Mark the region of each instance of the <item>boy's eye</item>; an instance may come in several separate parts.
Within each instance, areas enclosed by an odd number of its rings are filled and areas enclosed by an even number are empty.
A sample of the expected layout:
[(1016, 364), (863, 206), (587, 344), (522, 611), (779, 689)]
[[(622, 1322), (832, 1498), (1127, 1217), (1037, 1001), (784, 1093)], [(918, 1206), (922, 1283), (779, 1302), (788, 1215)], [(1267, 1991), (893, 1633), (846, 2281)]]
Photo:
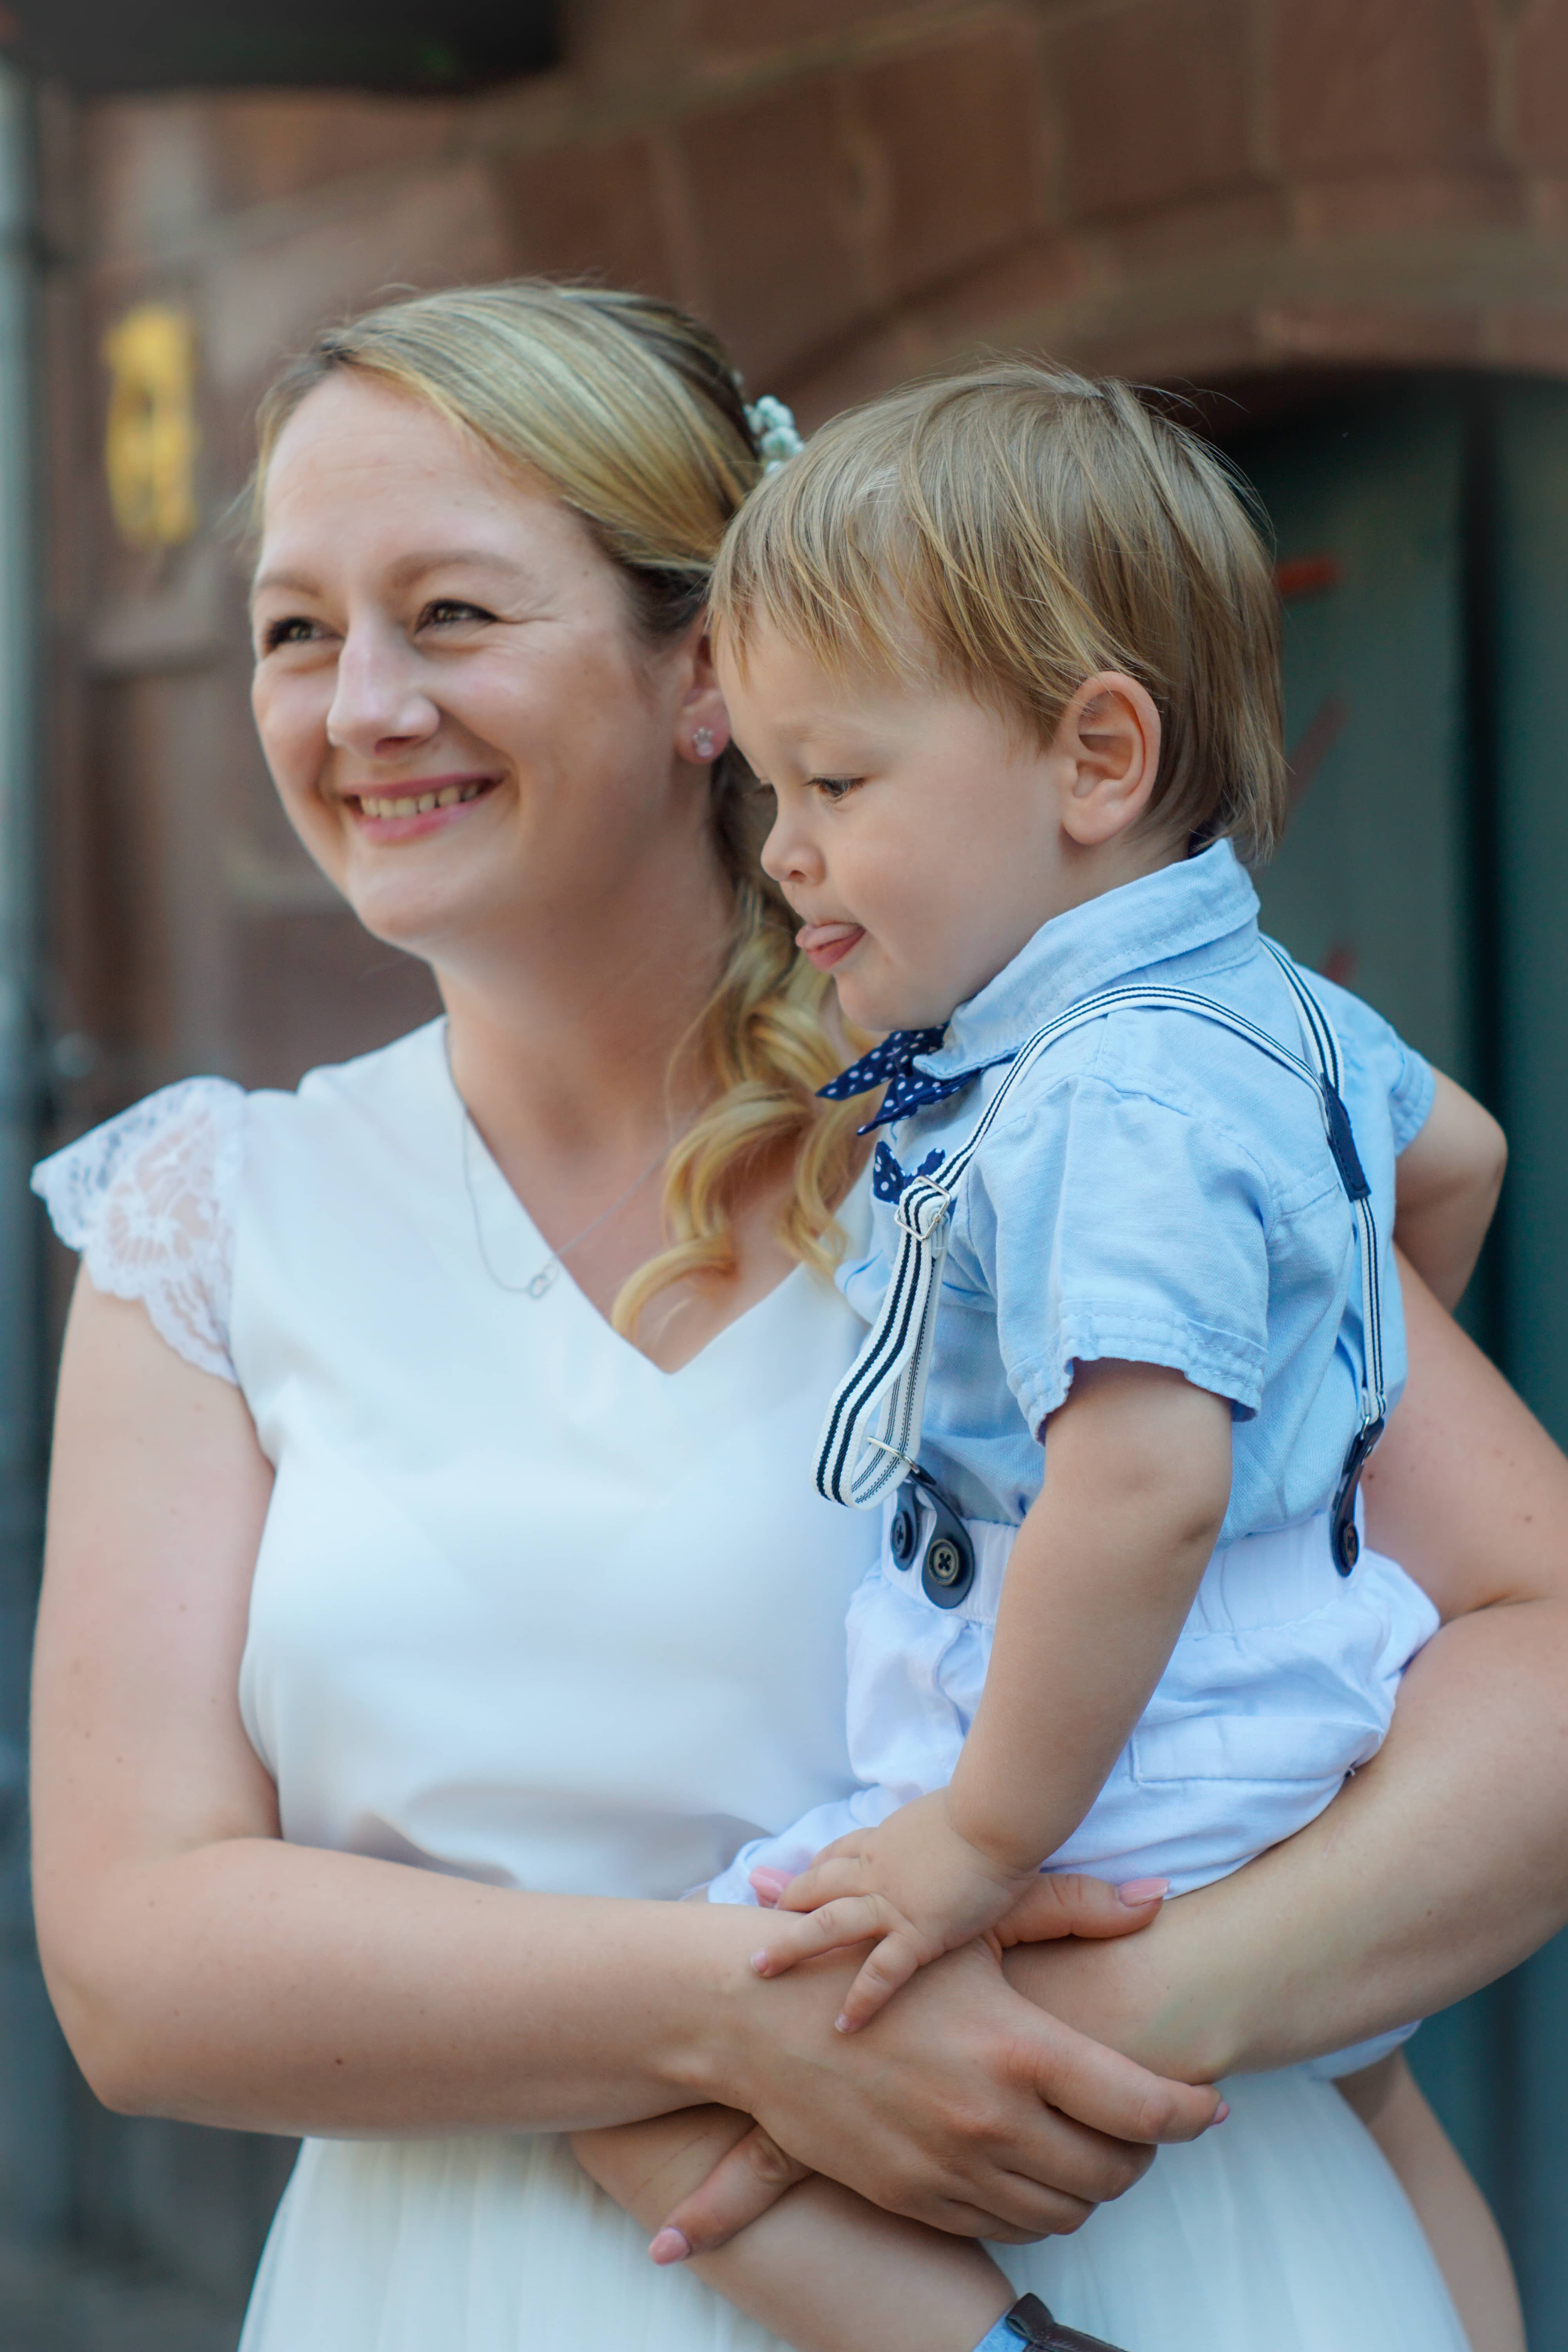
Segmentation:
[(854, 790), (861, 779), (855, 777), (829, 777), (818, 776), (811, 779), (811, 788), (830, 803), (840, 801)]

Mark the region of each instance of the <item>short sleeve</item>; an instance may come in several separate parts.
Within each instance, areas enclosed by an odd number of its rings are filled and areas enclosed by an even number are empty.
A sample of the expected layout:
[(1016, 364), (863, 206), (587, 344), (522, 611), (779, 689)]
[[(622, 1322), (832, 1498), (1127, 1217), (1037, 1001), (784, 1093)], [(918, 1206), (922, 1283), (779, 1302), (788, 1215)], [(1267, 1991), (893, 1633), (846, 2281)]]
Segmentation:
[(1318, 976), (1312, 983), (1329, 1014), (1342, 1050), (1364, 1079), (1367, 1098), (1375, 1105), (1380, 1096), (1386, 1103), (1395, 1156), (1412, 1142), (1429, 1117), (1435, 1095), (1435, 1075), (1431, 1065), (1375, 1010), (1360, 998)]
[(237, 1379), (229, 1347), (236, 1205), (243, 1154), (244, 1090), (225, 1079), (195, 1078), (165, 1087), (38, 1164), (31, 1181), (62, 1241), (78, 1251), (95, 1287), (110, 1296), (142, 1301), (160, 1336), (189, 1363), (232, 1382)]
[(1023, 1116), (995, 1133), (971, 1174), (968, 1213), (980, 1255), (993, 1258), (999, 1339), (1010, 1385), (1035, 1433), (1068, 1393), (1074, 1363), (1110, 1359), (1169, 1366), (1249, 1417), (1261, 1402), (1268, 1358), (1269, 1237), (1276, 1207), (1264, 1169), (1224, 1122), (1091, 1076), (1079, 1076), (1046, 1120)]
[(1396, 1155), (1404, 1151), (1426, 1123), (1432, 1108), (1436, 1084), (1433, 1069), (1422, 1055), (1390, 1031), (1399, 1066), (1388, 1093), (1394, 1150)]

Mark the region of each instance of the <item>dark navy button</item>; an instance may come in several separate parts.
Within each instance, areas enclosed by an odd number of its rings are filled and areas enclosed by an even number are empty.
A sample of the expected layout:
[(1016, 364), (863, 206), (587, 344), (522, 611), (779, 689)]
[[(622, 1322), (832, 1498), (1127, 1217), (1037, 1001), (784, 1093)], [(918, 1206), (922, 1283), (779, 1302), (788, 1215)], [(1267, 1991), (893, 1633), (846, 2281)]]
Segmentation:
[(952, 1608), (961, 1602), (973, 1584), (974, 1570), (973, 1550), (965, 1534), (942, 1531), (934, 1535), (926, 1550), (921, 1580), (925, 1596), (939, 1607)]
[(889, 1549), (896, 1567), (901, 1570), (909, 1568), (912, 1562), (918, 1540), (917, 1515), (914, 1504), (906, 1496), (900, 1499), (893, 1516), (889, 1534)]

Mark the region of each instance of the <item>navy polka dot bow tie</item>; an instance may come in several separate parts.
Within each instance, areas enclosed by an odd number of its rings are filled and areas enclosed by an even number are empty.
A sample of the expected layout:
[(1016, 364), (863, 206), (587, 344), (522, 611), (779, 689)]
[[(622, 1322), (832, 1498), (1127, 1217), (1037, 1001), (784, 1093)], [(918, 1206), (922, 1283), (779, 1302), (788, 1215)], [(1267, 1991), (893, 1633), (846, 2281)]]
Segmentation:
[(914, 1068), (915, 1056), (937, 1052), (946, 1033), (944, 1027), (894, 1032), (818, 1092), (822, 1098), (837, 1101), (850, 1099), (885, 1083), (887, 1090), (879, 1110), (858, 1131), (867, 1135), (878, 1126), (898, 1120), (916, 1109), (949, 1097), (971, 1082), (973, 1070), (954, 1077), (936, 1078)]

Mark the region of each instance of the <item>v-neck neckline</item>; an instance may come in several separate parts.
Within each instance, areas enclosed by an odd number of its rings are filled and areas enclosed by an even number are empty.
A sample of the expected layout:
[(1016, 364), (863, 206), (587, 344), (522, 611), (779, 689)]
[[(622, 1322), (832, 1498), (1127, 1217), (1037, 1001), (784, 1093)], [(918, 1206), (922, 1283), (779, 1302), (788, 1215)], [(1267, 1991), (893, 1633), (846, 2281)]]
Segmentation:
[[(577, 1283), (570, 1268), (543, 1238), (521, 1198), (500, 1168), (459, 1092), (450, 1066), (444, 1019), (434, 1024), (440, 1071), (456, 1118), (460, 1184), (469, 1213), (468, 1233), (483, 1276), (499, 1295), (514, 1298), (531, 1312), (548, 1313), (549, 1292), (565, 1287), (576, 1313), (588, 1316), (612, 1347), (630, 1356), (658, 1381), (674, 1382), (704, 1363), (729, 1338), (811, 1276), (805, 1263), (796, 1263), (768, 1289), (716, 1330), (701, 1347), (678, 1365), (666, 1369), (621, 1334)], [(514, 1283), (506, 1269), (497, 1271), (486, 1214), (487, 1201), (494, 1203), (500, 1218), (511, 1222), (530, 1246), (529, 1269)], [(549, 1264), (556, 1268), (550, 1288), (541, 1297), (529, 1297), (526, 1284)]]

